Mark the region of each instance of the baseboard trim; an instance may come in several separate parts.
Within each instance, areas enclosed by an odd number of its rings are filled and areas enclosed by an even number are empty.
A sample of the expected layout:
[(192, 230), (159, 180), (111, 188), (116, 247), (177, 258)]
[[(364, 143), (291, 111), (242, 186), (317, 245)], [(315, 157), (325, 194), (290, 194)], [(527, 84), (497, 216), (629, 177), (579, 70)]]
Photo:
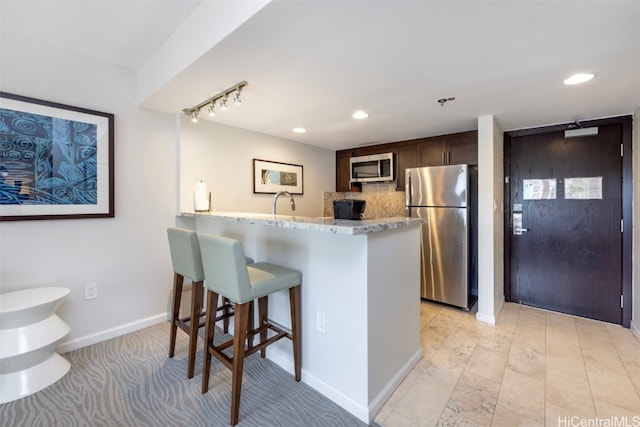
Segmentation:
[(402, 382), (422, 359), (423, 353), (422, 348), (418, 348), (413, 355), (382, 389), (372, 401), (369, 405), (369, 419), (368, 423), (371, 423), (375, 418), (375, 417), (392, 395), (394, 392)]
[(61, 354), (88, 346), (117, 337), (167, 321), (167, 313), (162, 313), (157, 315), (142, 319), (113, 328), (61, 343), (57, 351)]
[(494, 315), (478, 312), (476, 314), (476, 320), (493, 325), (495, 325), (500, 314), (505, 304), (505, 299), (503, 295), (496, 306), (498, 307), (494, 307)]
[[(349, 397), (338, 391), (336, 389), (315, 376), (305, 371), (303, 365), (302, 374), (302, 381), (362, 421), (369, 424), (369, 412), (366, 406), (355, 401)], [(293, 372), (293, 363), (292, 358), (274, 348), (272, 351), (271, 347), (267, 352), (267, 358), (282, 368), (289, 372)]]
[[(372, 422), (377, 414), (396, 389), (422, 358), (423, 350), (419, 348), (378, 394), (368, 406), (355, 401), (337, 390), (333, 387), (315, 376), (302, 369), (302, 381), (368, 425)], [(293, 373), (293, 362), (291, 356), (279, 351), (275, 349), (267, 351), (267, 358), (282, 368), (289, 372)]]

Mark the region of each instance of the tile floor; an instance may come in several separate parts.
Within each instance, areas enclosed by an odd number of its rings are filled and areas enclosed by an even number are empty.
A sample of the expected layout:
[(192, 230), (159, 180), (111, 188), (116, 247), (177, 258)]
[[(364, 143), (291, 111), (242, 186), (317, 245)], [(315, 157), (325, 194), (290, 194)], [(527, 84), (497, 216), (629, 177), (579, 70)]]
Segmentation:
[(495, 326), (476, 321), (475, 314), (461, 311), (437, 304), (422, 302), (421, 307), (421, 341), (425, 356), (399, 387), (377, 416), (376, 421), (385, 427), (408, 426), (556, 426), (607, 425), (640, 426), (640, 343), (628, 328), (513, 304), (506, 304)]

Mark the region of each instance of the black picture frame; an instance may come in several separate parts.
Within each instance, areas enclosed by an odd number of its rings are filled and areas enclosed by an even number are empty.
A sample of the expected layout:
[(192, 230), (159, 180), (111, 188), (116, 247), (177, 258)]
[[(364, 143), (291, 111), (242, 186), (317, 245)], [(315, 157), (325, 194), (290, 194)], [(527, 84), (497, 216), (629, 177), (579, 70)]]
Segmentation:
[(110, 218), (115, 216), (114, 207), (114, 114), (13, 94), (0, 91), (0, 221), (98, 218)]
[(287, 191), (294, 195), (301, 195), (304, 193), (303, 178), (303, 166), (294, 164), (258, 159), (253, 159), (253, 193), (274, 194), (280, 191)]

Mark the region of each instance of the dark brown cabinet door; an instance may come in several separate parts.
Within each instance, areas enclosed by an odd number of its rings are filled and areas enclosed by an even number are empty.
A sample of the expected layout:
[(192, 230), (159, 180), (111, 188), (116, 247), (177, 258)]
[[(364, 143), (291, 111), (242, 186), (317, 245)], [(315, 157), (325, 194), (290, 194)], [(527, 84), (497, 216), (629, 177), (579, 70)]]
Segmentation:
[(445, 164), (446, 160), (446, 142), (444, 138), (441, 139), (437, 138), (429, 138), (417, 143), (417, 166), (421, 167), (424, 166), (436, 166)]
[(508, 139), (509, 211), (510, 230), (508, 238), (510, 255), (508, 299), (528, 305), (620, 324), (622, 320), (621, 300), (622, 292), (622, 160), (621, 156), (622, 126), (618, 124), (600, 126), (598, 135), (566, 138), (563, 131), (515, 137)]
[(405, 169), (415, 167), (417, 166), (416, 159), (416, 144), (408, 144), (406, 145), (400, 145), (396, 150), (395, 148), (396, 162), (396, 189), (403, 191), (405, 186)]
[(337, 151), (336, 154), (336, 192), (343, 192), (350, 191), (349, 185), (350, 173), (349, 169), (350, 167), (349, 160), (351, 156), (351, 151)]
[(417, 142), (417, 166), (434, 166), (450, 164), (467, 164), (477, 166), (478, 160), (478, 156), (477, 149), (478, 145), (477, 140), (477, 131), (460, 132), (439, 137), (434, 137), (422, 139)]
[(454, 135), (456, 137), (447, 137), (446, 142), (448, 152), (447, 156), (448, 164), (461, 164), (478, 165), (478, 152), (477, 131), (472, 131)]

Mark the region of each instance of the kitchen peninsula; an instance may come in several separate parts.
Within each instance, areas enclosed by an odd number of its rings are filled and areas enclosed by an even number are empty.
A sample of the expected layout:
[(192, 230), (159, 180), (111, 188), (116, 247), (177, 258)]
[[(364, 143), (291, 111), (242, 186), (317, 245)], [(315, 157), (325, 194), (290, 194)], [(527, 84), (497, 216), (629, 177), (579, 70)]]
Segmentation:
[[(302, 272), (302, 380), (358, 418), (368, 424), (421, 357), (419, 327), (420, 323), (419, 292), (419, 237), (421, 220), (402, 217), (357, 221), (275, 215), (219, 212), (196, 213), (183, 211), (178, 218), (178, 225), (195, 229), (200, 234), (216, 234), (242, 241), (246, 255), (256, 260), (276, 263)], [(269, 315), (276, 322), (289, 327), (290, 321), (287, 292), (273, 294), (269, 302)], [(290, 343), (286, 340), (270, 346), (266, 356), (292, 373), (292, 353)]]

